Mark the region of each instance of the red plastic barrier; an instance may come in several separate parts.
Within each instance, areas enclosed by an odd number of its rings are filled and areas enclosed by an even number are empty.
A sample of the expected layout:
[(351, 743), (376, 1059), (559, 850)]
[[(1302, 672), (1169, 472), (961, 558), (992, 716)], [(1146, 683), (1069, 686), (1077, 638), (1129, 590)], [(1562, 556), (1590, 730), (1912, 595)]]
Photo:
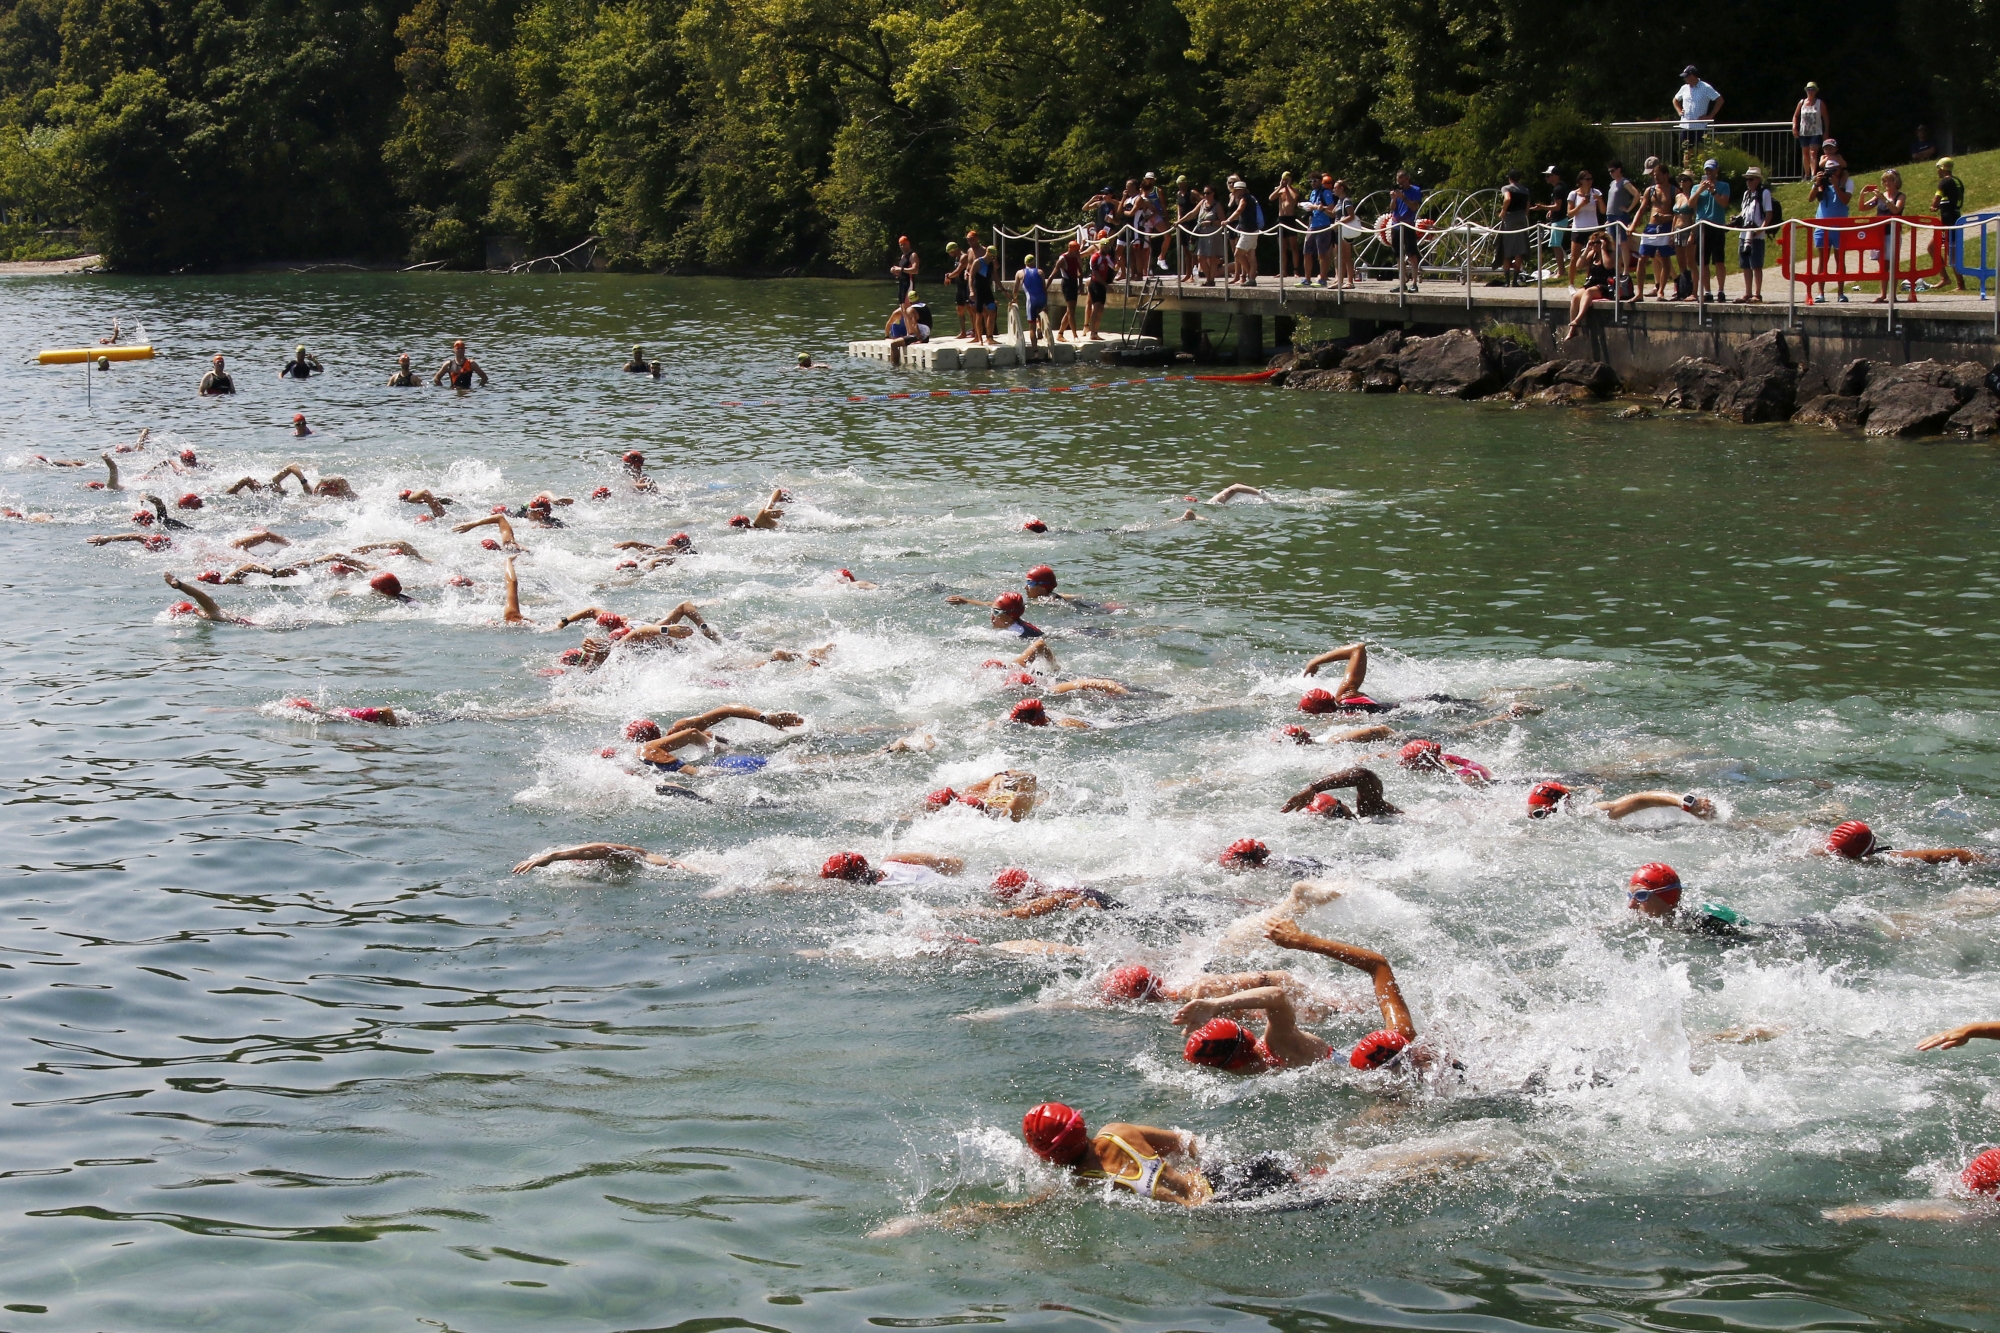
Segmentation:
[(1894, 220), (1893, 282), (1911, 285), (1944, 272), (1949, 235), (1935, 216), (1911, 216), (1900, 218), (1833, 218), (1786, 221), (1780, 239), (1780, 265), (1782, 276), (1807, 284), (1807, 304), (1816, 303), (1815, 291), (1824, 283), (1881, 283), (1888, 277), (1890, 222)]

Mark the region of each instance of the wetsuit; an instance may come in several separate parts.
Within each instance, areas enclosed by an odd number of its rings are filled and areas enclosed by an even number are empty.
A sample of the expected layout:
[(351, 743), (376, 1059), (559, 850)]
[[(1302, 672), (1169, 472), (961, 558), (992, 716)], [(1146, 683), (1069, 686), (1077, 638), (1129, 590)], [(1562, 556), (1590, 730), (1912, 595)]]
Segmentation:
[(999, 632), (1026, 638), (1036, 638), (1043, 637), (1044, 631), (1026, 621), (1018, 619)]
[(448, 363), (447, 372), (451, 387), (455, 389), (469, 389), (473, 387), (473, 380), (477, 372), (475, 363), (469, 359), (462, 362), (455, 361)]
[(412, 369), (400, 368), (388, 379), (388, 387), (420, 387), (422, 382)]
[(993, 261), (990, 254), (976, 259), (973, 266), (973, 303), (976, 310), (985, 310), (995, 308), (994, 289)]
[(211, 396), (229, 394), (234, 394), (235, 390), (232, 377), (227, 372), (212, 370), (205, 374), (200, 383), (199, 392), (202, 396)]
[(281, 373), (283, 377), (297, 378), (302, 380), (310, 378), (312, 374), (323, 371), (323, 367), (310, 357), (289, 360)]
[(1045, 312), (1047, 307), (1047, 292), (1045, 279), (1038, 268), (1030, 267), (1023, 269), (1021, 282), (1027, 299), (1027, 319), (1031, 324)]

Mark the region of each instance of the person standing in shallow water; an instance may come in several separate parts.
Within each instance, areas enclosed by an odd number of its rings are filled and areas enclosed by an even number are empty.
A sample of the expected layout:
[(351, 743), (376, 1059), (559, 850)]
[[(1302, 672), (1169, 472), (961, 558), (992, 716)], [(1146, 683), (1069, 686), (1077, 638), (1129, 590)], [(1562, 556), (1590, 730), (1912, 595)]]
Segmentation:
[(478, 362), (467, 355), (467, 345), (463, 339), (453, 341), (451, 356), (439, 368), (432, 378), (433, 385), (441, 384), (448, 378), (453, 389), (469, 390), (475, 375), (482, 387), (489, 383), (488, 376)]
[(211, 360), (211, 368), (202, 378), (198, 390), (200, 396), (210, 396), (233, 395), (235, 391), (233, 379), (225, 370), (225, 360), (223, 354), (215, 354)]

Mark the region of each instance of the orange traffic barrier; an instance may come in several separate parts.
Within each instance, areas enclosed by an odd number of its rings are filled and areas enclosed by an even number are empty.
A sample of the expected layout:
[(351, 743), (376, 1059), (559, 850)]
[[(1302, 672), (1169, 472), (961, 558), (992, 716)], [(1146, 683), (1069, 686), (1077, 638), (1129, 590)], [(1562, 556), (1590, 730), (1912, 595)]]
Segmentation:
[[(1915, 283), (1944, 273), (1949, 236), (1940, 220), (1932, 215), (1895, 218), (1830, 218), (1786, 221), (1781, 239), (1780, 264), (1783, 276), (1807, 285), (1807, 305), (1816, 303), (1815, 291), (1825, 283), (1883, 283), (1910, 284), (1914, 301)], [(1894, 255), (1889, 254), (1893, 232)]]

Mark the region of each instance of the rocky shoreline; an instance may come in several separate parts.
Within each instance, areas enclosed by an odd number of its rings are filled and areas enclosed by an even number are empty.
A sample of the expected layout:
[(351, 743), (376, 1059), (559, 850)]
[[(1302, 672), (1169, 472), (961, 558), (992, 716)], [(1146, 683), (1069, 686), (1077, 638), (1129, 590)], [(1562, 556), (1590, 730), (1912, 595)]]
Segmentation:
[[(1918, 361), (1899, 365), (1862, 359), (1831, 367), (1799, 364), (1796, 340), (1774, 329), (1737, 347), (1733, 366), (1694, 356), (1676, 361), (1650, 396), (1665, 409), (1714, 414), (1743, 424), (1786, 422), (1860, 431), (1869, 436), (1985, 438), (2000, 429), (2000, 371), (1977, 362)], [(1610, 399), (1628, 391), (1608, 365), (1587, 360), (1547, 359), (1517, 339), (1456, 329), (1427, 338), (1392, 330), (1370, 340), (1348, 339), (1298, 345), (1270, 360), (1274, 383), (1302, 391), (1377, 393), (1409, 392), (1465, 399), (1504, 399), (1526, 404), (1565, 406)]]

